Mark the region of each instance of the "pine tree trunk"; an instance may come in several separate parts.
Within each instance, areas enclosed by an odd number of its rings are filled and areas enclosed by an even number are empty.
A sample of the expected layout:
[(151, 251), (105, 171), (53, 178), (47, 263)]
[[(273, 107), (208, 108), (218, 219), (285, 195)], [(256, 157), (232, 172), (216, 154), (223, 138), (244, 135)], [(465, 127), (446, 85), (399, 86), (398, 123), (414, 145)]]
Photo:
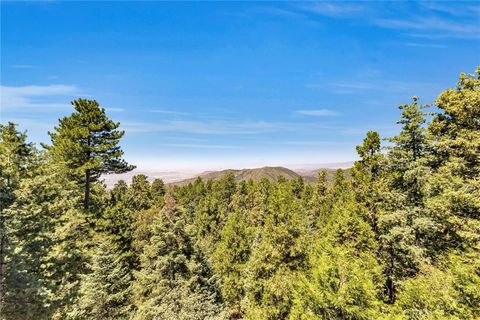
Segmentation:
[(85, 190), (84, 207), (85, 211), (88, 211), (90, 206), (90, 170), (87, 169), (85, 175)]
[(390, 245), (389, 253), (390, 257), (389, 258), (389, 268), (387, 276), (387, 285), (388, 301), (391, 305), (395, 303), (395, 295), (394, 278), (393, 280), (394, 272), (394, 251), (392, 247)]

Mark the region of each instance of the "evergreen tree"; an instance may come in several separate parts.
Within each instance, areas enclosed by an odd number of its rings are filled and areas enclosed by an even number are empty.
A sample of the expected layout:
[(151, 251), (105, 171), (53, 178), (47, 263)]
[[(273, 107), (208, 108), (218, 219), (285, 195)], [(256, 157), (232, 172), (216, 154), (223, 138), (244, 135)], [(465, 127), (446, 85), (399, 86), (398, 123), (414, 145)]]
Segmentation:
[(301, 208), (299, 200), (294, 196), (291, 183), (279, 180), (270, 197), (268, 212), (265, 213), (265, 223), (254, 244), (251, 255), (246, 267), (247, 278), (246, 289), (246, 318), (267, 319), (284, 319), (290, 314), (294, 275), (305, 267), (306, 255), (306, 215)]
[(385, 273), (387, 277), (386, 290), (390, 304), (395, 301), (399, 283), (404, 279), (414, 276), (418, 272), (420, 264), (427, 258), (426, 249), (431, 240), (430, 235), (434, 226), (425, 207), (424, 202), (428, 189), (427, 178), (430, 171), (427, 165), (429, 160), (428, 142), (424, 126), (426, 113), (421, 110), (429, 106), (417, 104), (418, 98), (414, 96), (410, 105), (400, 105), (401, 119), (397, 123), (402, 125), (401, 133), (389, 140), (394, 144), (387, 149), (389, 149), (383, 182), (385, 187), (382, 193), (382, 209), (378, 222), (378, 230), (380, 247), (378, 252), (385, 265)]
[(456, 88), (447, 90), (441, 93), (435, 103), (440, 112), (433, 119), (428, 129), (433, 141), (433, 150), (435, 157), (433, 168), (433, 173), (429, 178), (432, 193), (427, 202), (427, 207), (433, 214), (438, 227), (435, 250), (440, 251), (456, 248), (473, 249), (480, 250), (480, 186), (480, 182), (478, 178), (480, 174), (480, 67), (476, 76), (462, 74)]
[[(375, 235), (375, 240), (378, 245), (376, 254), (384, 269), (386, 301), (393, 305), (395, 301), (399, 282), (406, 277), (414, 275), (417, 270), (421, 252), (415, 242), (415, 231), (412, 225), (412, 211), (405, 207), (405, 195), (398, 190), (391, 188), (390, 178), (386, 169), (387, 165), (385, 157), (380, 151), (380, 138), (377, 132), (368, 132), (363, 145), (356, 148), (361, 160), (356, 162), (352, 171), (354, 188), (359, 205), (365, 207), (367, 220), (370, 224)], [(408, 150), (404, 150), (399, 146), (394, 148), (395, 152), (408, 154)], [(414, 104), (413, 109), (417, 108)], [(409, 134), (405, 133), (402, 137)]]
[(46, 293), (44, 280), (40, 269), (48, 240), (45, 236), (47, 220), (42, 211), (29, 207), (30, 199), (25, 197), (25, 191), (31, 179), (40, 173), (38, 167), (39, 157), (32, 144), (26, 142), (26, 133), (18, 132), (14, 123), (10, 122), (6, 125), (0, 125), (0, 319), (40, 319), (45, 311), (44, 306)]
[(353, 185), (356, 192), (357, 201), (366, 207), (368, 218), (373, 230), (377, 235), (378, 241), (378, 225), (379, 213), (382, 201), (382, 197), (381, 193), (385, 190), (385, 186), (382, 180), (382, 169), (385, 165), (384, 156), (381, 152), (381, 145), (379, 133), (372, 131), (368, 131), (362, 145), (355, 147), (360, 158), (360, 161), (356, 161), (352, 169)]
[(125, 203), (128, 208), (135, 212), (136, 212), (150, 208), (153, 204), (152, 188), (150, 184), (146, 175), (140, 174), (132, 177), (132, 180), (127, 192), (126, 199)]
[(164, 182), (160, 179), (156, 179), (152, 182), (151, 187), (151, 192), (153, 199), (153, 204), (158, 207), (162, 207), (164, 203), (163, 204), (164, 197), (166, 193), (166, 188)]
[(128, 187), (127, 183), (123, 180), (118, 180), (120, 181), (116, 182), (112, 190), (110, 190), (109, 196), (110, 194), (109, 204), (110, 206), (114, 206), (119, 203), (124, 203), (126, 199), (126, 195), (128, 188)]
[(132, 306), (130, 302), (131, 289), (130, 284), (132, 275), (124, 258), (121, 251), (115, 245), (115, 243), (106, 238), (102, 238), (99, 242), (98, 246), (92, 260), (90, 268), (91, 272), (83, 276), (79, 290), (79, 297), (74, 307), (68, 316), (74, 319), (103, 319), (108, 320), (125, 319), (129, 319), (132, 311)]
[(424, 126), (426, 113), (421, 111), (429, 105), (418, 105), (418, 97), (413, 97), (410, 105), (402, 105), (398, 108), (402, 111), (402, 118), (397, 123), (403, 125), (400, 134), (389, 140), (394, 144), (390, 148), (388, 156), (389, 164), (389, 170), (391, 175), (392, 187), (406, 194), (406, 202), (412, 207), (423, 207), (423, 201), (426, 194), (426, 181), (430, 171), (428, 167), (429, 157), (429, 151), (428, 142)]
[(143, 320), (156, 319), (170, 319), (174, 318), (189, 319), (206, 319), (216, 317), (222, 309), (218, 304), (218, 297), (215, 288), (203, 277), (204, 273), (200, 259), (201, 255), (196, 255), (189, 237), (185, 230), (185, 224), (172, 196), (167, 194), (166, 204), (161, 213), (154, 221), (152, 228), (152, 235), (148, 244), (143, 248), (143, 252), (140, 257), (141, 268), (135, 275), (134, 291), (135, 295), (135, 303), (138, 309), (134, 318)]
[(213, 254), (214, 270), (220, 279), (222, 296), (228, 309), (229, 315), (229, 319), (238, 319), (243, 317), (242, 303), (245, 293), (245, 270), (246, 264), (250, 256), (253, 239), (253, 229), (248, 218), (247, 204), (245, 198), (247, 195), (247, 188), (243, 182), (239, 187), (233, 201), (234, 211), (229, 215), (220, 235), (220, 239)]
[(381, 270), (374, 256), (365, 252), (359, 253), (345, 246), (328, 244), (323, 241), (323, 244), (317, 243), (314, 250), (310, 257), (311, 271), (299, 274), (295, 286), (295, 291), (290, 319), (376, 319), (381, 319), (380, 302), (376, 297), (379, 292), (377, 281), (381, 280)]
[(55, 127), (55, 132), (49, 132), (52, 142), (52, 146), (43, 145), (50, 151), (56, 162), (64, 164), (66, 170), (74, 177), (79, 180), (80, 185), (84, 186), (84, 209), (88, 211), (90, 207), (90, 192), (91, 184), (97, 182), (101, 174), (112, 173), (123, 173), (131, 170), (135, 167), (127, 164), (121, 157), (123, 152), (118, 144), (125, 132), (117, 130), (120, 124), (114, 122), (107, 117), (105, 109), (101, 108), (96, 100), (79, 99), (71, 102), (76, 111), (69, 116), (60, 119), (58, 127)]
[(47, 198), (37, 203), (43, 210), (51, 206), (48, 210), (54, 225), (48, 236), (52, 241), (52, 245), (46, 257), (47, 261), (45, 268), (46, 277), (51, 285), (49, 292), (48, 300), (53, 310), (52, 319), (65, 319), (78, 298), (78, 290), (80, 286), (81, 275), (89, 272), (87, 263), (90, 256), (90, 250), (94, 244), (92, 240), (94, 236), (94, 232), (89, 221), (89, 217), (81, 210), (77, 209), (84, 200), (81, 192), (78, 188), (76, 182), (66, 179), (60, 170), (49, 168), (47, 176), (49, 182), (39, 189), (51, 198), (50, 202)]
[(233, 197), (235, 193), (237, 185), (233, 174), (228, 174), (217, 181), (211, 181), (207, 182), (205, 195), (198, 204), (194, 213), (195, 217), (196, 239), (202, 251), (209, 256), (211, 255), (215, 246), (219, 239), (221, 231), (226, 221), (229, 214), (231, 213)]
[[(132, 242), (131, 244), (135, 259), (135, 263), (138, 264), (141, 255), (145, 247), (149, 244), (150, 240), (153, 235), (153, 230), (152, 226), (154, 222), (158, 219), (161, 214), (160, 209), (156, 207), (152, 207), (152, 208), (145, 210), (140, 211), (135, 213), (135, 217), (133, 225), (129, 226), (132, 228)], [(134, 267), (138, 267), (137, 265)]]
[(108, 235), (111, 239), (122, 252), (124, 256), (128, 258), (131, 267), (135, 266), (137, 260), (133, 251), (133, 239), (134, 227), (137, 217), (140, 213), (136, 213), (128, 208), (126, 203), (123, 201), (119, 201), (114, 205), (106, 207), (103, 211), (100, 218), (97, 222), (97, 230)]
[[(333, 187), (328, 191), (321, 190), (324, 205), (322, 215), (318, 217), (316, 230), (312, 238), (313, 242), (308, 251), (308, 266), (306, 271), (299, 274), (296, 278), (291, 319), (371, 319), (380, 315), (380, 304), (376, 297), (380, 292), (379, 284), (382, 280), (382, 271), (375, 254), (376, 243), (373, 231), (365, 219), (365, 215), (362, 207), (357, 205), (350, 183), (344, 178), (342, 170), (338, 170), (336, 176)], [(323, 180), (320, 174), (320, 182)]]
[[(48, 254), (54, 244), (49, 234), (55, 225), (52, 216), (55, 212), (53, 203), (48, 205), (50, 201), (58, 201), (43, 185), (49, 181), (41, 170), (37, 169), (38, 175), (23, 179), (16, 193), (16, 200), (5, 212), (8, 217), (8, 226), (7, 231), (9, 235), (8, 248), (6, 275), (7, 285), (7, 296), (4, 304), (6, 319), (47, 319), (50, 313), (48, 296), (52, 289), (52, 284), (49, 280), (45, 267), (49, 263)], [(23, 308), (18, 308), (19, 304)]]
[(475, 318), (461, 316), (461, 311), (458, 304), (458, 297), (453, 286), (453, 278), (451, 273), (437, 268), (431, 265), (423, 265), (417, 275), (404, 281), (399, 292), (398, 300), (392, 313), (398, 318), (417, 319), (473, 319)]

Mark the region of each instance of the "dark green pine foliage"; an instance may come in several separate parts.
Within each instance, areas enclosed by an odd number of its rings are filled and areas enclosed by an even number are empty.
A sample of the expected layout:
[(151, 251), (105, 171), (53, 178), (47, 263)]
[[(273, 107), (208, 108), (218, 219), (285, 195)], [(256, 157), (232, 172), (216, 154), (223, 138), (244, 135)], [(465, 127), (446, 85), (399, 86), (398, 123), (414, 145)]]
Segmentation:
[(306, 248), (307, 244), (306, 229), (307, 220), (305, 211), (301, 207), (301, 201), (294, 195), (292, 184), (279, 178), (279, 182), (273, 186), (269, 198), (268, 211), (263, 213), (264, 219), (264, 226), (256, 233), (252, 249), (251, 256), (246, 266), (246, 296), (245, 309), (246, 317), (250, 319), (283, 319), (288, 317), (292, 306), (293, 282), (297, 272), (301, 272), (306, 264)]
[(228, 310), (228, 319), (238, 319), (244, 316), (244, 311), (242, 305), (242, 301), (245, 295), (245, 274), (246, 265), (250, 257), (253, 238), (255, 228), (249, 222), (249, 209), (252, 204), (249, 198), (249, 188), (245, 182), (241, 182), (233, 199), (233, 212), (229, 215), (225, 224), (220, 234), (220, 239), (213, 254), (213, 264), (215, 273), (219, 277), (221, 285), (220, 286), (223, 299)]
[(186, 231), (185, 220), (177, 207), (172, 195), (167, 193), (165, 205), (160, 214), (151, 223), (152, 235), (148, 243), (144, 247), (140, 259), (140, 270), (134, 274), (136, 280), (134, 284), (135, 304), (138, 309), (134, 315), (134, 319), (148, 320), (153, 319), (212, 319), (219, 316), (221, 308), (217, 291), (214, 284), (209, 281), (210, 276), (206, 270), (206, 265), (202, 258), (201, 254), (196, 253), (190, 238)]
[(125, 132), (118, 130), (119, 124), (114, 122), (107, 117), (105, 109), (100, 107), (96, 100), (79, 99), (72, 101), (75, 111), (70, 116), (60, 119), (55, 131), (49, 133), (52, 142), (51, 146), (44, 145), (58, 163), (62, 163), (65, 169), (83, 188), (85, 193), (84, 200), (84, 208), (87, 212), (90, 207), (90, 192), (91, 184), (97, 182), (102, 174), (127, 172), (134, 168), (122, 159), (123, 152), (118, 144)]
[[(188, 225), (194, 226), (198, 215), (197, 213), (199, 206), (207, 191), (204, 182), (200, 176), (194, 182), (182, 187), (176, 186), (173, 187), (172, 190), (177, 200), (178, 205), (183, 208), (184, 216)], [(195, 227), (197, 233), (199, 232), (199, 228)]]
[(429, 159), (428, 143), (424, 126), (426, 113), (422, 111), (428, 105), (418, 105), (418, 97), (413, 97), (411, 104), (400, 106), (401, 118), (397, 123), (402, 125), (401, 132), (390, 140), (394, 144), (388, 148), (387, 165), (384, 181), (388, 187), (383, 193), (383, 210), (379, 221), (380, 247), (379, 251), (385, 264), (385, 273), (387, 277), (386, 287), (388, 294), (388, 301), (393, 304), (400, 282), (404, 279), (413, 276), (418, 272), (420, 264), (427, 258), (427, 248), (433, 239), (429, 236), (433, 233), (434, 224), (424, 203), (428, 190), (427, 179), (430, 173), (428, 165)]
[(96, 221), (97, 230), (102, 233), (107, 235), (118, 248), (129, 262), (130, 267), (133, 268), (136, 263), (136, 259), (133, 248), (133, 230), (137, 214), (128, 207), (127, 199), (128, 185), (122, 180), (120, 180), (109, 193), (108, 204), (104, 210), (102, 210), (101, 217)]
[(366, 207), (367, 211), (367, 218), (374, 232), (378, 235), (379, 231), (378, 221), (382, 203), (382, 192), (386, 190), (382, 178), (382, 169), (385, 165), (385, 158), (381, 151), (381, 142), (378, 132), (372, 131), (368, 131), (362, 145), (356, 147), (360, 160), (355, 162), (351, 172), (357, 202)]
[(398, 210), (399, 204), (403, 197), (400, 192), (390, 189), (386, 169), (387, 158), (381, 152), (380, 135), (376, 132), (369, 131), (362, 145), (356, 147), (361, 160), (356, 162), (352, 170), (353, 184), (358, 204), (366, 209), (366, 219), (371, 226), (378, 247), (375, 251), (378, 259), (383, 267), (383, 272), (385, 276), (384, 299), (392, 305), (395, 301), (395, 296), (398, 289), (398, 281), (406, 275), (411, 275), (415, 270), (416, 265), (412, 265), (412, 256), (418, 256), (418, 252), (413, 249), (417, 248), (411, 245), (414, 244), (413, 231), (404, 211)]
[[(50, 259), (50, 253), (55, 245), (55, 240), (52, 236), (56, 220), (56, 215), (66, 210), (65, 206), (67, 203), (59, 201), (58, 197), (60, 184), (55, 183), (55, 179), (43, 166), (35, 170), (35, 175), (22, 180), (15, 203), (6, 210), (9, 220), (10, 245), (13, 253), (9, 260), (10, 274), (12, 294), (12, 312), (7, 319), (47, 319), (56, 306), (51, 299), (52, 293), (56, 291), (56, 279), (52, 278), (52, 267), (56, 268), (59, 261)], [(63, 190), (68, 189), (68, 183), (62, 185)], [(23, 308), (18, 308), (18, 305), (23, 305)], [(9, 302), (4, 305), (8, 308)], [(68, 195), (65, 192), (62, 196)]]
[(79, 290), (79, 297), (73, 309), (68, 316), (73, 319), (91, 319), (114, 320), (129, 319), (134, 307), (131, 304), (131, 284), (132, 276), (128, 264), (121, 251), (116, 246), (114, 242), (103, 236), (98, 242), (98, 245), (89, 267), (90, 273), (82, 275), (81, 284)]
[(35, 206), (45, 214), (53, 225), (47, 236), (53, 242), (46, 257), (45, 273), (50, 285), (48, 299), (49, 304), (53, 310), (52, 319), (64, 319), (69, 311), (73, 306), (78, 296), (78, 291), (82, 274), (89, 273), (87, 263), (89, 256), (89, 249), (93, 245), (92, 240), (95, 233), (89, 222), (89, 218), (82, 209), (77, 209), (82, 206), (84, 193), (78, 187), (77, 182), (66, 177), (59, 166), (51, 162), (46, 162), (43, 180), (36, 183), (29, 188), (29, 192), (40, 194), (37, 198), (30, 197), (33, 206)]
[(432, 121), (428, 126), (428, 133), (431, 140), (432, 158), (432, 173), (428, 176), (429, 196), (425, 199), (426, 207), (435, 223), (435, 236), (431, 242), (435, 260), (434, 264), (426, 264), (421, 266), (420, 272), (417, 276), (406, 281), (399, 296), (397, 313), (408, 314), (422, 314), (426, 318), (478, 319), (480, 314), (480, 184), (478, 179), (480, 172), (480, 68), (475, 75), (462, 74), (456, 88), (446, 90), (439, 95), (435, 103), (440, 112), (434, 116)]
[(44, 280), (40, 271), (47, 240), (44, 236), (46, 231), (44, 212), (40, 210), (30, 210), (26, 202), (24, 191), (29, 180), (39, 173), (37, 163), (39, 157), (32, 144), (26, 142), (26, 133), (18, 132), (14, 123), (10, 122), (6, 125), (0, 125), (0, 319), (41, 319), (45, 311), (44, 307), (46, 292), (44, 288)]
[(205, 187), (205, 194), (199, 202), (194, 214), (194, 222), (196, 234), (196, 240), (202, 251), (207, 255), (211, 255), (215, 246), (219, 239), (221, 231), (228, 217), (232, 210), (232, 200), (236, 190), (236, 185), (234, 174), (228, 174), (217, 181), (208, 181)]
[(144, 248), (148, 245), (153, 234), (153, 230), (152, 225), (158, 218), (161, 214), (160, 209), (156, 207), (152, 207), (152, 208), (134, 213), (135, 215), (134, 221), (133, 225), (128, 226), (132, 233), (131, 246), (134, 260), (134, 269), (138, 269), (140, 266), (140, 256), (143, 252)]
[(371, 227), (365, 219), (365, 215), (361, 206), (357, 206), (354, 193), (350, 182), (343, 177), (343, 173), (340, 169), (336, 174), (334, 185), (329, 191), (322, 190), (321, 194), (324, 204), (322, 213), (317, 222), (318, 226), (313, 235), (311, 244), (308, 251), (308, 267), (306, 271), (298, 274), (295, 284), (292, 312), (289, 318), (293, 319), (374, 319), (381, 316), (381, 305), (377, 298), (381, 291), (382, 275), (382, 270), (376, 259), (375, 251), (376, 245)]
[(164, 203), (164, 197), (166, 193), (167, 190), (165, 185), (162, 179), (154, 179), (152, 183), (151, 184), (151, 190), (153, 205), (158, 207), (162, 207)]
[(428, 128), (433, 142), (433, 151), (435, 155), (435, 164), (433, 168), (433, 174), (429, 177), (432, 193), (427, 205), (430, 210), (435, 214), (435, 219), (439, 226), (437, 250), (446, 250), (459, 248), (480, 250), (480, 126), (480, 67), (475, 75), (462, 74), (456, 88), (447, 90), (441, 93), (436, 100), (435, 105), (441, 110), (433, 119)]
[(115, 183), (114, 187), (111, 189), (109, 194), (110, 198), (108, 200), (108, 206), (114, 206), (120, 203), (125, 202), (126, 194), (128, 187), (127, 183), (123, 180), (119, 180), (119, 181)]
[(272, 193), (272, 182), (265, 177), (258, 182), (254, 184), (251, 191), (252, 195), (252, 204), (248, 211), (249, 211), (249, 216), (248, 220), (257, 230), (256, 234), (260, 233), (265, 223), (267, 215), (269, 211), (270, 202), (270, 198)]
[(99, 229), (109, 237), (111, 241), (117, 248), (119, 254), (127, 265), (127, 269), (133, 279), (133, 271), (138, 269), (140, 261), (139, 255), (142, 251), (144, 246), (149, 240), (151, 235), (150, 230), (153, 217), (163, 206), (164, 202), (164, 195), (166, 190), (162, 180), (156, 179), (151, 185), (145, 175), (137, 175), (132, 178), (132, 182), (129, 187), (124, 181), (119, 181), (109, 193), (109, 199), (110, 205), (104, 209), (99, 224)]
[(125, 205), (127, 208), (135, 212), (148, 209), (153, 206), (154, 202), (153, 199), (152, 188), (148, 179), (147, 175), (140, 174), (132, 177), (132, 180), (126, 194)]
[(426, 180), (430, 173), (428, 165), (430, 161), (430, 156), (429, 146), (424, 125), (426, 113), (421, 110), (429, 106), (417, 104), (418, 97), (413, 97), (411, 104), (399, 106), (402, 118), (397, 123), (402, 125), (402, 129), (399, 135), (388, 140), (394, 144), (389, 149), (388, 158), (389, 162), (388, 164), (392, 182), (392, 187), (404, 193), (406, 197), (406, 205), (413, 207), (423, 207), (424, 201), (426, 194)]
[(327, 200), (328, 187), (327, 174), (326, 170), (319, 171), (317, 176), (317, 180), (313, 186), (306, 186), (311, 188), (311, 192), (309, 196), (304, 196), (304, 206), (307, 210), (308, 216), (308, 226), (311, 233), (314, 233), (318, 226), (318, 221), (324, 217), (330, 210), (329, 205), (330, 205)]
[(132, 248), (135, 229), (138, 220), (143, 214), (143, 212), (151, 208), (155, 203), (150, 183), (146, 175), (134, 175), (129, 187), (124, 181), (119, 181), (109, 193), (109, 199), (110, 205), (102, 212), (102, 218), (98, 224), (101, 230), (109, 235), (116, 243), (125, 255), (130, 256), (131, 264), (132, 268), (136, 263), (139, 257), (135, 257), (134, 249)]

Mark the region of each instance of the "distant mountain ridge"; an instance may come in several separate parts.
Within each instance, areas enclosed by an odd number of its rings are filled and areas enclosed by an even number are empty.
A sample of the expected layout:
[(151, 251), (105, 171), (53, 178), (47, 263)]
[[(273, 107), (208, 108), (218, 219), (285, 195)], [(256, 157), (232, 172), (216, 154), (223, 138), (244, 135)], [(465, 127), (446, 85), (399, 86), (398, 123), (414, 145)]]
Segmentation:
[(281, 176), (288, 180), (298, 179), (300, 176), (308, 183), (316, 182), (318, 173), (321, 170), (327, 170), (327, 180), (329, 181), (333, 180), (334, 175), (337, 169), (326, 168), (326, 169), (321, 168), (317, 170), (300, 170), (296, 171), (283, 167), (266, 167), (247, 169), (229, 169), (218, 171), (208, 171), (191, 178), (175, 182), (169, 183), (172, 185), (184, 185), (195, 181), (199, 177), (206, 181), (219, 179), (230, 173), (234, 175), (236, 181), (246, 181), (251, 180), (258, 181), (265, 177), (266, 178), (272, 181), (277, 181), (280, 176)]
[[(117, 181), (124, 180), (129, 184), (133, 175), (145, 174), (150, 182), (157, 178), (162, 179), (167, 185), (184, 185), (194, 181), (200, 176), (205, 181), (218, 179), (229, 173), (233, 173), (235, 177), (236, 181), (246, 181), (251, 179), (257, 181), (265, 177), (270, 180), (277, 181), (279, 176), (282, 176), (288, 180), (295, 179), (302, 176), (306, 183), (311, 183), (316, 182), (319, 170), (327, 170), (327, 181), (333, 181), (337, 168), (328, 166), (315, 168), (314, 166), (302, 167), (291, 169), (279, 166), (271, 167), (269, 166), (257, 168), (237, 169), (228, 169), (216, 171), (195, 172), (193, 171), (149, 171), (135, 170), (129, 173), (105, 175), (103, 178), (107, 188), (112, 188)], [(345, 175), (349, 177), (348, 163), (341, 166), (345, 171)]]

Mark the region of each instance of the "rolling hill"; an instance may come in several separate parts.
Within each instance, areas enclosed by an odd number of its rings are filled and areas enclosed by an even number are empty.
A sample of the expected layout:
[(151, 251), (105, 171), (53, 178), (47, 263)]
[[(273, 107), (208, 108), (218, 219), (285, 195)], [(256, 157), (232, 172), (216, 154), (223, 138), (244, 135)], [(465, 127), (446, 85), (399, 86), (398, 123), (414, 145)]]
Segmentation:
[[(306, 183), (312, 183), (316, 181), (318, 172), (323, 169), (313, 170), (299, 170), (296, 172), (290, 169), (283, 167), (260, 167), (262, 168), (244, 169), (230, 169), (218, 171), (211, 171), (205, 172), (192, 178), (170, 183), (172, 185), (185, 185), (194, 181), (200, 176), (204, 181), (219, 179), (230, 173), (234, 175), (236, 181), (243, 181), (252, 180), (256, 181), (260, 180), (264, 177), (268, 178), (269, 180), (276, 181), (280, 175), (289, 180), (296, 179), (300, 177), (303, 177)], [(327, 173), (328, 181), (333, 180), (336, 169), (332, 169), (328, 168)]]

